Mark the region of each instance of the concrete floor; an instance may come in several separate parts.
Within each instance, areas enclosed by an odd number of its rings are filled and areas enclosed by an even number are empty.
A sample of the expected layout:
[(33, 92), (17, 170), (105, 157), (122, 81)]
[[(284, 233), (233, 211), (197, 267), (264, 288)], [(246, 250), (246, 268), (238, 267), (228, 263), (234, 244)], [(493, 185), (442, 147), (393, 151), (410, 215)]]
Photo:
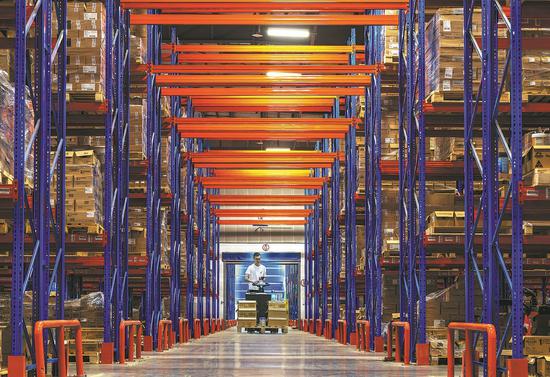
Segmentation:
[(446, 366), (430, 367), (404, 366), (400, 364), (383, 362), (383, 354), (360, 353), (350, 346), (344, 346), (292, 329), (287, 335), (277, 334), (238, 334), (233, 328), (175, 348), (159, 354), (150, 354), (140, 361), (123, 365), (102, 366), (98, 365), (86, 365), (86, 373), (88, 377), (134, 376), (145, 377), (191, 376), (195, 377), (230, 376), (262, 377), (267, 376), (289, 376), (293, 377), (308, 376), (352, 376), (429, 377), (446, 376)]

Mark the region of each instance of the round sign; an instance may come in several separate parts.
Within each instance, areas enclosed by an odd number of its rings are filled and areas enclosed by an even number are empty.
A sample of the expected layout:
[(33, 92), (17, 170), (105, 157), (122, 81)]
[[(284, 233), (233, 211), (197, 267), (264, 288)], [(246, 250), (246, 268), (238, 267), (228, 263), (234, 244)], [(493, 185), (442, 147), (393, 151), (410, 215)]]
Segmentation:
[(262, 245), (262, 250), (264, 251), (268, 251), (270, 247), (268, 243), (266, 243)]

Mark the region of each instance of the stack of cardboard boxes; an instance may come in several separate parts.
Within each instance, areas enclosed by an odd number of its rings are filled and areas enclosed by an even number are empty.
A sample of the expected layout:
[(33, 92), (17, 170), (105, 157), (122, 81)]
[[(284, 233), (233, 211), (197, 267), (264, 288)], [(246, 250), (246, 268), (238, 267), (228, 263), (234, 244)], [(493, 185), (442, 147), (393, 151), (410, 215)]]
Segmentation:
[[(426, 72), (425, 77), (426, 91), (429, 101), (436, 102), (455, 99), (463, 99), (464, 87), (464, 69), (463, 8), (440, 8), (426, 26), (425, 45)], [(475, 37), (481, 37), (481, 11), (476, 11), (473, 16), (472, 25), (472, 31)], [(481, 74), (481, 61), (474, 57), (472, 71), (474, 87), (479, 85)], [(500, 71), (504, 70), (505, 50), (499, 50), (499, 59)], [(506, 33), (505, 28), (499, 28), (499, 36), (504, 38)], [(502, 100), (509, 98), (508, 93), (503, 93)]]
[(105, 97), (105, 20), (106, 16), (104, 3), (95, 1), (75, 1), (69, 3), (67, 7), (67, 94), (71, 101), (91, 101), (102, 102)]
[(524, 135), (523, 148), (523, 172), (524, 184), (527, 186), (543, 187), (550, 186), (550, 133), (539, 132), (535, 132)]
[(81, 151), (67, 152), (66, 157), (66, 225), (69, 230), (74, 231), (85, 231), (88, 233), (101, 233), (103, 222), (103, 175), (100, 161), (93, 150), (83, 150)]

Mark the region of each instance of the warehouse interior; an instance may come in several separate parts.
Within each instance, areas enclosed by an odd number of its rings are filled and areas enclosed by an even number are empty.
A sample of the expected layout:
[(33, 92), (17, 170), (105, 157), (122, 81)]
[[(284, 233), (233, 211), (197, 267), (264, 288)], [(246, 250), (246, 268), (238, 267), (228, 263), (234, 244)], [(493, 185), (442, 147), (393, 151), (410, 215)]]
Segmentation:
[(111, 0), (1, 0), (0, 5), (0, 181), (0, 377), (233, 375), (284, 376), (550, 376), (550, 2), (546, 0)]

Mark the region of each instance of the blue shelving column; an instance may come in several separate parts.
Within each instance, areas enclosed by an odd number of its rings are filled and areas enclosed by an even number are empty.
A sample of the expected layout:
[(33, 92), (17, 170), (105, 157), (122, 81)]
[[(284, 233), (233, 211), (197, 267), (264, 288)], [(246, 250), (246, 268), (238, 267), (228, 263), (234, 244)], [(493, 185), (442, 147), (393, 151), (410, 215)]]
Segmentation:
[[(28, 366), (24, 349), (33, 350), (33, 336), (27, 332), (24, 313), (24, 297), (26, 291), (32, 290), (33, 299), (32, 310), (32, 322), (49, 319), (48, 305), (50, 294), (55, 292), (56, 305), (54, 318), (60, 319), (64, 318), (65, 278), (64, 262), (65, 240), (65, 175), (66, 123), (65, 85), (66, 75), (66, 0), (35, 2), (32, 14), (27, 18), (26, 3), (22, 1), (15, 2), (15, 56), (14, 131), (14, 183), (16, 191), (14, 207), (11, 306), (11, 353), (8, 358), (8, 371), (10, 375), (22, 375), (27, 367), (33, 370), (37, 357), (30, 351), (31, 361)], [(35, 31), (34, 64), (34, 82), (26, 73), (31, 63), (26, 56), (27, 49), (32, 50), (27, 39), (34, 22)], [(29, 192), (25, 188), (27, 163), (34, 153), (32, 204), (27, 200)], [(24, 261), (25, 247), (25, 221), (30, 222), (32, 243), (32, 258), (26, 267)], [(29, 89), (34, 115), (34, 126), (30, 143), (26, 145), (27, 126), (32, 115), (27, 105), (27, 84)], [(57, 101), (52, 100), (52, 64), (57, 64), (58, 83), (56, 95)], [(50, 186), (54, 175), (56, 180), (55, 195), (55, 216), (50, 203)], [(51, 136), (54, 126), (57, 137), (57, 146), (53, 159), (50, 164)], [(55, 8), (58, 26), (57, 35), (52, 38), (52, 9)], [(51, 253), (50, 234), (54, 234), (55, 248)], [(52, 267), (50, 260), (51, 256), (55, 261)], [(53, 38), (57, 43), (52, 45)], [(44, 342), (50, 338), (45, 336)]]
[[(211, 283), (212, 273), (211, 266), (212, 254), (213, 250), (212, 248), (211, 231), (212, 227), (211, 222), (212, 218), (211, 213), (211, 208), (210, 204), (207, 199), (205, 202), (205, 218), (206, 236), (204, 254), (205, 252), (205, 316), (209, 321), (209, 326), (211, 326), (211, 301), (212, 287)], [(210, 332), (210, 327), (208, 329)]]
[[(195, 218), (194, 209), (195, 205), (194, 200), (195, 195), (194, 178), (194, 170), (192, 162), (189, 157), (186, 162), (187, 166), (186, 173), (186, 197), (187, 217), (186, 240), (187, 273), (186, 290), (187, 317), (191, 336), (194, 336), (194, 328), (193, 324), (194, 316), (194, 252), (195, 245), (194, 238), (194, 224)], [(189, 98), (187, 99), (186, 114), (188, 118), (193, 117), (193, 109), (192, 100)], [(188, 138), (185, 141), (185, 148), (188, 153), (194, 151), (194, 139)]]
[[(150, 72), (147, 76), (147, 157), (148, 160), (147, 181), (146, 211), (147, 221), (146, 245), (148, 258), (147, 263), (145, 297), (145, 338), (144, 342), (146, 350), (151, 350), (155, 348), (157, 343), (158, 321), (162, 319), (161, 300), (161, 253), (160, 220), (161, 200), (160, 194), (161, 184), (161, 102), (160, 89), (156, 84), (156, 75)], [(161, 27), (157, 25), (147, 25), (147, 63), (152, 65), (161, 64), (161, 54), (162, 32)], [(147, 11), (152, 14), (158, 11)]]
[[(367, 317), (370, 322), (370, 348), (374, 350), (375, 342), (382, 343), (382, 273), (381, 264), (382, 242), (382, 180), (380, 167), (381, 153), (381, 75), (379, 71), (371, 75), (372, 85), (365, 89), (365, 117), (364, 121), (365, 143), (365, 200), (366, 257), (365, 264), (365, 300)], [(378, 26), (370, 26), (365, 28), (365, 48), (368, 65), (377, 65), (383, 62), (385, 28)], [(371, 11), (370, 14), (383, 14), (383, 11)]]
[[(171, 269), (170, 290), (170, 312), (172, 323), (172, 327), (178, 340), (181, 335), (179, 333), (179, 319), (181, 315), (181, 170), (182, 166), (181, 147), (181, 138), (176, 124), (172, 124), (170, 134), (171, 140), (170, 147), (171, 151), (170, 156), (170, 182), (172, 197), (171, 209), (170, 260)], [(180, 97), (175, 96), (170, 98), (171, 104), (171, 114), (173, 118), (178, 118), (182, 117), (181, 101)], [(176, 27), (171, 27), (171, 42), (174, 46), (178, 43), (176, 31)], [(171, 53), (171, 64), (177, 64), (178, 60), (176, 51)]]
[(423, 365), (429, 363), (429, 347), (426, 341), (426, 264), (423, 240), (425, 225), (425, 133), (423, 106), (425, 95), (425, 0), (409, 0), (409, 12), (400, 11), (399, 22), (399, 111), (400, 134), (399, 139), (399, 185), (400, 213), (400, 308), (401, 320), (410, 323), (410, 354), (411, 360)]
[[(205, 175), (205, 169), (197, 168), (197, 175), (199, 179), (197, 185), (197, 204), (196, 202), (198, 232), (197, 247), (197, 281), (198, 285), (197, 292), (197, 317), (201, 322), (201, 328), (204, 333), (203, 325), (204, 313), (204, 268), (205, 246), (205, 218), (204, 189), (203, 184), (200, 178)], [(202, 139), (197, 139), (197, 152), (204, 152), (204, 143)]]
[[(497, 357), (499, 361), (502, 350), (511, 336), (512, 354), (505, 367), (500, 361), (500, 371), (507, 370), (508, 375), (527, 376), (527, 361), (523, 356), (523, 251), (522, 210), (520, 202), (520, 186), (522, 178), (522, 54), (521, 31), (521, 2), (517, 0), (510, 1), (510, 17), (507, 16), (497, 1), (481, 0), (482, 29), (482, 43), (479, 47), (472, 31), (474, 4), (464, 0), (464, 54), (465, 76), (464, 108), (465, 186), (465, 258), (466, 322), (475, 322), (474, 311), (474, 293), (476, 286), (481, 289), (483, 301), (481, 322), (495, 325), (498, 336)], [(511, 267), (505, 264), (499, 241), (499, 233), (504, 213), (511, 210), (512, 232)], [(498, 168), (499, 146), (511, 165), (511, 174), (501, 207), (499, 193), (500, 185)], [(503, 74), (499, 75), (498, 48), (498, 29), (501, 24), (506, 26), (510, 45), (503, 67)], [(507, 85), (510, 90), (509, 130), (503, 130), (498, 122), (501, 94)], [(482, 159), (477, 155), (472, 143), (475, 113), (482, 111)], [(472, 63), (474, 54), (482, 60), (481, 90), (475, 94), (472, 82)], [(500, 300), (504, 291), (510, 295), (512, 304), (504, 330), (501, 329)], [(475, 168), (480, 171), (482, 178), (482, 195), (479, 207), (474, 212), (474, 200), (473, 181)], [(480, 271), (473, 245), (476, 232), (480, 223), (483, 235), (483, 249), (482, 266)], [(484, 341), (484, 360), (487, 359), (487, 342)], [(487, 366), (485, 360), (483, 366), (486, 372)]]
[[(331, 275), (331, 282), (332, 322), (331, 339), (334, 339), (337, 327), (337, 322), (340, 316), (340, 281), (341, 259), (340, 220), (339, 222), (340, 208), (340, 139), (333, 139), (331, 147), (333, 152), (337, 154), (332, 166), (331, 195), (331, 222), (331, 235), (332, 239), (331, 250), (332, 248), (331, 259), (332, 268)], [(339, 98), (335, 98), (333, 108), (333, 118), (339, 118)]]
[[(316, 200), (314, 205), (313, 226), (312, 232), (313, 236), (312, 243), (312, 250), (313, 266), (311, 271), (313, 275), (313, 298), (312, 303), (313, 315), (311, 319), (313, 320), (313, 326), (316, 326), (317, 319), (321, 318), (320, 314), (321, 302), (321, 292), (322, 278), (321, 273), (322, 243), (320, 239), (321, 211), (321, 204), (320, 200)], [(314, 177), (321, 177), (321, 169), (317, 168), (314, 171)], [(315, 195), (319, 195), (321, 190), (315, 189), (313, 191)], [(316, 144), (316, 150), (319, 150), (321, 146), (318, 141)]]
[[(357, 190), (357, 168), (356, 161), (357, 157), (356, 148), (356, 125), (353, 121), (345, 138), (345, 154), (346, 158), (345, 183), (345, 232), (346, 250), (345, 255), (346, 267), (345, 271), (346, 301), (347, 342), (349, 342), (351, 332), (355, 332), (356, 314), (356, 283), (355, 279), (356, 273), (357, 254), (356, 235), (356, 205), (355, 194)], [(346, 117), (355, 119), (357, 116), (357, 108), (358, 100), (357, 96), (350, 96), (346, 98)], [(356, 42), (356, 38), (355, 29), (352, 29), (350, 38), (347, 44), (354, 46)], [(350, 65), (356, 65), (356, 56), (354, 51), (350, 54), (349, 61)]]
[[(328, 241), (329, 229), (329, 191), (328, 186), (329, 182), (325, 181), (322, 186), (321, 192), (322, 208), (322, 213), (321, 256), (321, 291), (322, 296), (321, 299), (321, 320), (322, 322), (321, 331), (324, 332), (324, 324), (328, 317), (328, 274), (329, 264), (328, 260), (329, 256), (329, 245)], [(325, 154), (329, 152), (330, 144), (330, 139), (322, 139), (322, 150)], [(329, 179), (329, 169), (324, 167), (321, 171), (323, 177)]]

